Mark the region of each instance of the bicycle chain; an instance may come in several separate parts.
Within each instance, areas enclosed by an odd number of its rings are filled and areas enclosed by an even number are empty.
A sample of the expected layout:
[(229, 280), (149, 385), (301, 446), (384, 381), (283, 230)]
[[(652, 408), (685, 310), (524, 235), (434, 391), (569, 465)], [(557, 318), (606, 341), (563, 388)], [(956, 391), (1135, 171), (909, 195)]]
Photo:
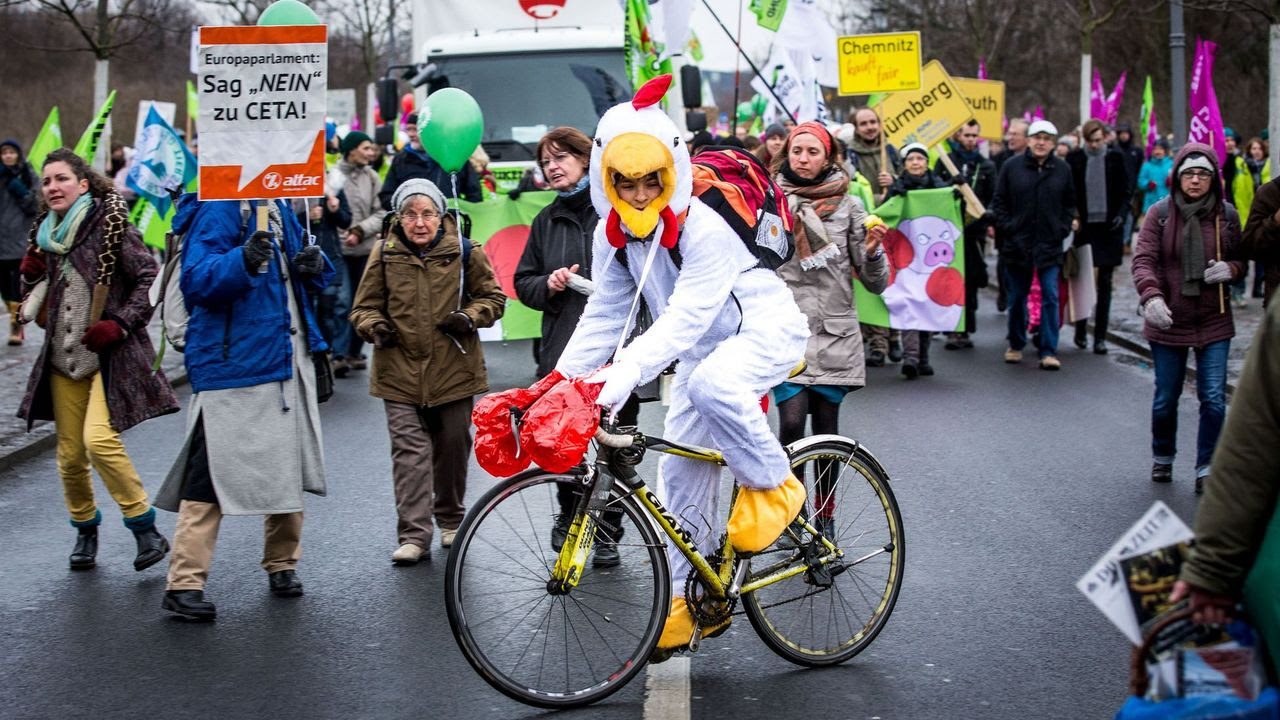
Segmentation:
[[(685, 601), (693, 618), (697, 621), (699, 625), (710, 627), (718, 624), (729, 618), (736, 606), (736, 599), (724, 600), (710, 599), (708, 589), (695, 569), (690, 571), (685, 582)], [(713, 568), (717, 567), (720, 561), (716, 555), (709, 559)], [(740, 560), (735, 559), (734, 566), (735, 571)]]

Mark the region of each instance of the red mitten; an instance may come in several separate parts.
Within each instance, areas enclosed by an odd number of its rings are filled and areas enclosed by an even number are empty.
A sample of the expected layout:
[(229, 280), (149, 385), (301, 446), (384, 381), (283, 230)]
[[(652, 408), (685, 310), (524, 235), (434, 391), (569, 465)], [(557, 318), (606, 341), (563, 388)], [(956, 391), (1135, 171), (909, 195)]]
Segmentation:
[(1147, 187), (1148, 190), (1155, 190), (1157, 187), (1156, 183), (1154, 180), (1148, 182)]
[(118, 323), (112, 320), (99, 320), (88, 328), (80, 340), (82, 344), (94, 353), (101, 353), (125, 338), (126, 332)]
[(30, 282), (34, 283), (44, 276), (46, 272), (46, 263), (43, 254), (35, 251), (29, 251), (23, 257), (19, 266), (20, 274)]
[(926, 284), (926, 294), (934, 302), (944, 307), (959, 305), (963, 305), (965, 296), (964, 281), (962, 274), (956, 269), (949, 267), (943, 267), (935, 270), (930, 275)]
[(520, 433), (523, 450), (536, 465), (549, 472), (564, 473), (581, 462), (600, 422), (600, 409), (596, 404), (602, 387), (602, 383), (588, 383), (579, 377), (561, 383), (537, 400), (526, 412)]
[(515, 388), (485, 396), (475, 404), (472, 420), (477, 429), (474, 446), (477, 460), (481, 467), (496, 477), (508, 477), (525, 469), (530, 462), (527, 452), (522, 452), (519, 443), (512, 410), (522, 413), (539, 398), (565, 378), (558, 372), (554, 371), (529, 388)]

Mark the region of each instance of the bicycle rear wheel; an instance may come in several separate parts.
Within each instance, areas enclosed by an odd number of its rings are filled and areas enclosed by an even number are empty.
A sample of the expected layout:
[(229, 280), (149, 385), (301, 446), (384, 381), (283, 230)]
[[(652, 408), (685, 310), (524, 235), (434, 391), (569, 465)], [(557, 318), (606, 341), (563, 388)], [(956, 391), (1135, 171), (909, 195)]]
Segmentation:
[(622, 562), (614, 567), (595, 567), (589, 559), (578, 586), (565, 595), (547, 591), (558, 553), (550, 548), (555, 515), (560, 513), (557, 486), (571, 487), (575, 500), (589, 490), (580, 476), (551, 474), (535, 469), (499, 482), (471, 509), (460, 528), (448, 561), (445, 584), (448, 619), (460, 649), (476, 671), (497, 690), (520, 702), (546, 708), (566, 708), (597, 702), (621, 688), (644, 666), (659, 637), (668, 610), (670, 589), (669, 572), (661, 540), (638, 504), (618, 485), (610, 506), (622, 510), (616, 527), (597, 526), (596, 544), (614, 539)]
[[(890, 616), (901, 586), (905, 548), (901, 516), (883, 469), (857, 442), (837, 436), (816, 436), (794, 444), (789, 450), (793, 472), (806, 486), (809, 496), (802, 514), (845, 554), (818, 570), (811, 569), (743, 595), (744, 610), (760, 638), (776, 653), (792, 662), (811, 667), (845, 662), (871, 644)], [(750, 558), (749, 582), (786, 570), (808, 565), (831, 552), (793, 523), (772, 546)]]

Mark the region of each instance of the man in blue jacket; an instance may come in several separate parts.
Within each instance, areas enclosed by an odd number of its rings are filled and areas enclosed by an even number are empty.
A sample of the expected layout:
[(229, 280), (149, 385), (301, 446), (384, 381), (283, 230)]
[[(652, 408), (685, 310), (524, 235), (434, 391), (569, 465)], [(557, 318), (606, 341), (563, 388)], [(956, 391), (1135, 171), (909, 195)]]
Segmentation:
[(303, 594), (297, 575), (304, 491), (324, 495), (325, 487), (317, 388), (317, 368), (327, 347), (315, 320), (309, 295), (320, 293), (334, 276), (334, 268), (317, 245), (306, 244), (304, 230), (282, 200), (269, 203), (267, 227), (258, 227), (255, 202), (198, 202), (190, 194), (180, 201), (173, 230), (183, 235), (181, 286), (190, 315), (184, 361), (194, 393), (189, 407), (186, 440), (157, 497), (156, 506), (179, 513), (163, 608), (187, 620), (206, 621), (215, 618), (216, 610), (203, 594), (222, 515), (266, 515), (263, 566), (272, 593), (285, 598)]

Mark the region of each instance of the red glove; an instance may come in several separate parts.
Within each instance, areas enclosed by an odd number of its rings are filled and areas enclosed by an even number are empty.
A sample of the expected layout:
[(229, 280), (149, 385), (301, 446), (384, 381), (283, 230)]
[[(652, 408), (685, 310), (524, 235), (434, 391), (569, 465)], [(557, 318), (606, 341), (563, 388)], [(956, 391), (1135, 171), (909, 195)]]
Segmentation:
[(1158, 187), (1157, 186), (1155, 181), (1149, 181), (1147, 187), (1148, 190), (1154, 190)]
[(100, 320), (89, 327), (81, 339), (81, 343), (94, 353), (100, 353), (122, 340), (126, 337), (126, 332), (118, 323), (112, 320)]
[(42, 253), (32, 252), (28, 252), (22, 258), (19, 268), (21, 275), (33, 282), (45, 275), (46, 271), (46, 263)]

